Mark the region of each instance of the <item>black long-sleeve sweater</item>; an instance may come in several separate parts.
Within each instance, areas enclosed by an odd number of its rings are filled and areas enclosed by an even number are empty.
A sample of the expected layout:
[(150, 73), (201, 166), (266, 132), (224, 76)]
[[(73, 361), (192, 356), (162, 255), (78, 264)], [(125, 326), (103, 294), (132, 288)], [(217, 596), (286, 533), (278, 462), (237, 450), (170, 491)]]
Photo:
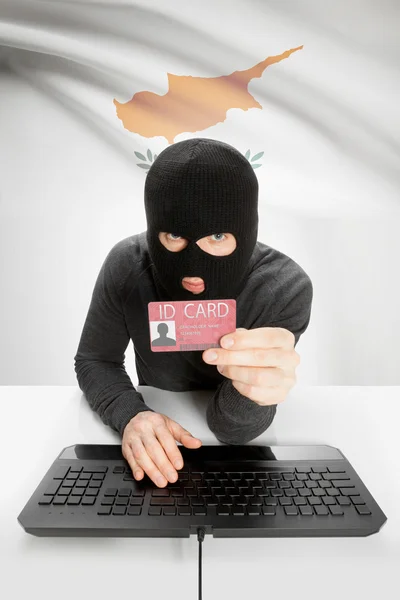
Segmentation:
[[(152, 277), (151, 262), (147, 248), (146, 231), (125, 238), (114, 245), (104, 260), (97, 278), (74, 362), (78, 383), (92, 409), (98, 413), (103, 422), (122, 435), (126, 424), (139, 412), (153, 409), (144, 403), (143, 396), (135, 388), (124, 367), (126, 347), (132, 339), (139, 386), (147, 385), (171, 391), (206, 389), (215, 390), (210, 395), (206, 413), (208, 427), (220, 441), (230, 444), (244, 444), (257, 437), (269, 427), (275, 415), (277, 405), (261, 406), (239, 393), (232, 385), (232, 381), (218, 372), (216, 366), (205, 363), (202, 358), (203, 351), (169, 352), (153, 352), (150, 348), (148, 313), (148, 302), (165, 300), (159, 297)], [(310, 320), (313, 289), (310, 278), (296, 262), (281, 252), (258, 241), (251, 258), (252, 270), (244, 289), (236, 299), (237, 327), (249, 329), (273, 326), (286, 328), (295, 335), (296, 345), (300, 336), (307, 328)], [(164, 415), (169, 413), (166, 405)]]

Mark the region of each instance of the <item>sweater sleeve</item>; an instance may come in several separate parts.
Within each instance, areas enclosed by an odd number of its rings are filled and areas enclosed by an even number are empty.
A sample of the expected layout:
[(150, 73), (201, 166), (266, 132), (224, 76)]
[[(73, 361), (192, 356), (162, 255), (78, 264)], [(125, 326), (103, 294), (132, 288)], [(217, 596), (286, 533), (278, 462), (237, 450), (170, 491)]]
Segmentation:
[[(245, 444), (259, 436), (271, 425), (277, 410), (277, 404), (262, 406), (241, 394), (232, 384), (232, 380), (226, 378), (218, 387), (207, 407), (206, 418), (209, 427), (219, 441), (229, 444)], [(300, 270), (300, 273), (290, 275), (275, 295), (274, 304), (270, 306), (263, 302), (264, 294), (259, 295), (254, 302), (260, 302), (260, 309), (257, 317), (249, 329), (265, 327), (279, 327), (287, 329), (295, 335), (295, 347), (301, 335), (307, 328), (310, 320), (313, 289), (311, 281), (304, 271)]]
[(123, 270), (117, 243), (109, 252), (101, 268), (96, 281), (74, 362), (78, 383), (90, 406), (100, 417), (104, 423), (122, 435), (126, 424), (140, 411), (153, 411), (145, 403), (142, 396), (134, 387), (124, 365), (125, 354), (130, 338), (125, 321), (120, 294), (124, 281)]

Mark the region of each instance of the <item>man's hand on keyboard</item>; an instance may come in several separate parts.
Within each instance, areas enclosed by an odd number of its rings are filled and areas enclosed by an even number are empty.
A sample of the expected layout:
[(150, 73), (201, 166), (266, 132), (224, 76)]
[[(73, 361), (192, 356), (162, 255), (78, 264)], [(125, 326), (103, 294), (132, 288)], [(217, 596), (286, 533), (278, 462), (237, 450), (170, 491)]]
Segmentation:
[(183, 468), (183, 459), (176, 443), (176, 440), (186, 447), (193, 449), (200, 447), (202, 442), (191, 434), (175, 421), (163, 414), (150, 411), (142, 411), (130, 420), (124, 430), (122, 440), (122, 454), (129, 464), (136, 479), (142, 479), (144, 471), (157, 486), (162, 487), (177, 480), (177, 469)]

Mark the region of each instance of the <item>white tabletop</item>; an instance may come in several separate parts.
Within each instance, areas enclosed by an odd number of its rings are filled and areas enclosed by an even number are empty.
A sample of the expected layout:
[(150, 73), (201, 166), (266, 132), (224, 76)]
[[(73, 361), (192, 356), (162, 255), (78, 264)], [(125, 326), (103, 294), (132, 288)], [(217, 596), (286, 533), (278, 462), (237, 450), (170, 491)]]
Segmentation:
[[(400, 563), (400, 480), (398, 439), (400, 416), (400, 387), (295, 387), (278, 409), (274, 422), (268, 430), (250, 443), (260, 445), (327, 444), (339, 448), (354, 467), (389, 520), (376, 535), (354, 538), (217, 538), (207, 535), (203, 544), (203, 600), (277, 597), (300, 600), (374, 599), (379, 596), (387, 600), (398, 599), (400, 586), (396, 576)], [(196, 600), (198, 581), (198, 543), (194, 534), (188, 538), (42, 538), (26, 534), (17, 521), (17, 516), (51, 464), (63, 447), (77, 443), (120, 443), (120, 436), (101, 422), (77, 387), (18, 387), (0, 387), (0, 405), (2, 409), (2, 478), (0, 498), (0, 595), (9, 600), (27, 598), (67, 600), (89, 598), (98, 600), (134, 596), (145, 592), (149, 598)], [(205, 444), (220, 443), (208, 429), (205, 418), (206, 405), (212, 391), (176, 393), (138, 386), (147, 404), (177, 421)]]

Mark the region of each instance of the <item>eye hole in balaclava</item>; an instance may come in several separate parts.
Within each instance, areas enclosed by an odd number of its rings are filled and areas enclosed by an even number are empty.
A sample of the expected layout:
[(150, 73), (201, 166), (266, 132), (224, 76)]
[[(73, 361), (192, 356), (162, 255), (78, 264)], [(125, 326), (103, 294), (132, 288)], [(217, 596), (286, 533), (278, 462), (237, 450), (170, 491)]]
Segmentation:
[[(146, 180), (144, 194), (147, 223), (147, 239), (149, 255), (151, 260), (155, 284), (161, 300), (191, 300), (235, 298), (244, 287), (249, 271), (249, 262), (257, 241), (258, 229), (258, 180), (248, 160), (232, 146), (217, 140), (205, 138), (195, 138), (173, 144), (160, 153), (148, 172)], [(231, 233), (236, 239), (236, 247), (229, 255), (213, 255), (200, 248), (196, 242), (203, 238), (218, 233)], [(159, 239), (159, 232), (166, 232), (181, 236), (188, 241), (187, 246), (175, 252), (166, 248)], [(183, 277), (201, 277), (206, 285), (204, 291), (195, 296), (181, 285)]]

